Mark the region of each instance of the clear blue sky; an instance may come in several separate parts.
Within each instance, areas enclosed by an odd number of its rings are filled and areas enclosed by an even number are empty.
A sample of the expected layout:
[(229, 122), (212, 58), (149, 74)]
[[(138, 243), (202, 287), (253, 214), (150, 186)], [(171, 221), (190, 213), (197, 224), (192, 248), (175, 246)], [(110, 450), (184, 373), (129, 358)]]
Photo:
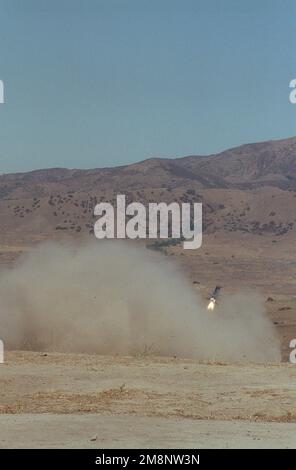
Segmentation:
[(0, 172), (19, 171), (50, 167), (90, 168), (130, 163), (154, 156), (168, 157), (211, 153), (243, 143), (296, 136), (296, 106), (289, 103), (289, 81), (296, 77), (296, 0), (25, 0), (0, 0), (0, 77), (5, 83), (6, 104), (0, 106)]

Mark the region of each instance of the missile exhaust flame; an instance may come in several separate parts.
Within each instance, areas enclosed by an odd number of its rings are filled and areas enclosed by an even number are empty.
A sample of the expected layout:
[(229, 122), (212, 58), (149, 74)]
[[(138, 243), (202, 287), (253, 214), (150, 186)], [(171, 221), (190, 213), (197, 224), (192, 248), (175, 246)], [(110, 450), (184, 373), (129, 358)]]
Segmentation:
[(208, 310), (213, 311), (215, 307), (216, 300), (212, 298), (211, 300), (210, 298), (210, 301), (207, 307)]

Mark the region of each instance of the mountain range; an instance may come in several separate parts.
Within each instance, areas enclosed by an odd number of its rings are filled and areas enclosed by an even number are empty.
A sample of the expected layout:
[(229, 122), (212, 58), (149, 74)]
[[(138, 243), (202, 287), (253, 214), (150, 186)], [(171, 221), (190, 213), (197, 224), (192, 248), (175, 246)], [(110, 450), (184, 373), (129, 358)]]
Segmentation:
[(54, 232), (69, 231), (75, 234), (93, 231), (93, 208), (98, 201), (106, 201), (115, 202), (116, 194), (125, 193), (129, 201), (139, 201), (145, 204), (155, 201), (204, 202), (204, 226), (206, 232), (247, 232), (253, 234), (269, 234), (280, 236), (293, 232), (296, 219), (296, 137), (287, 139), (248, 144), (208, 156), (189, 156), (174, 159), (162, 158), (153, 158), (129, 165), (110, 168), (86, 169), (88, 170), (58, 168), (37, 170), (24, 173), (4, 174), (0, 176), (0, 200), (1, 236), (6, 238), (12, 231), (34, 237), (51, 237)]

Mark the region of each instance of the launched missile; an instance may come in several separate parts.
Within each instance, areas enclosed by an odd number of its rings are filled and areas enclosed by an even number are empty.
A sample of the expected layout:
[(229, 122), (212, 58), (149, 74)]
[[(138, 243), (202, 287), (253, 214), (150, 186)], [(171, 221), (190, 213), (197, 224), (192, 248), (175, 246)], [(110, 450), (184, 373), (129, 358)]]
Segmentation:
[(216, 286), (213, 292), (210, 297), (211, 298), (215, 299), (216, 301), (218, 297), (221, 289), (221, 286)]
[(207, 309), (213, 311), (215, 307), (215, 305), (217, 301), (218, 296), (220, 292), (221, 288), (220, 286), (216, 286), (214, 290), (209, 298), (210, 301), (207, 307)]

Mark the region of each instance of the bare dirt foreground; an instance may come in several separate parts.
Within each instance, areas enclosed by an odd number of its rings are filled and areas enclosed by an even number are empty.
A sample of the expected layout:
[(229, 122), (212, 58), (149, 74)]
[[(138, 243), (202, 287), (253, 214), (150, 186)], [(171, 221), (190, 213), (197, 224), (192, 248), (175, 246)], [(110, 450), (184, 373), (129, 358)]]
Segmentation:
[(106, 357), (90, 355), (20, 352), (9, 352), (0, 368), (1, 399), (0, 408), (0, 448), (43, 447), (110, 448), (114, 447), (147, 448), (181, 447), (185, 448), (238, 447), (296, 447), (296, 366), (284, 363), (271, 365), (204, 363), (181, 359), (152, 357)]

